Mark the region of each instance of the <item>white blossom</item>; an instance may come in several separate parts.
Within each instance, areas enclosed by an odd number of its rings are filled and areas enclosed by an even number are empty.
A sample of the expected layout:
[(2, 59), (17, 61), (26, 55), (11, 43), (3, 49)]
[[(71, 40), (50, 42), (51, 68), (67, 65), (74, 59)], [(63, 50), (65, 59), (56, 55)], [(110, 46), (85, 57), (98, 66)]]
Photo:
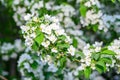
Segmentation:
[(57, 53), (58, 52), (56, 48), (52, 48), (51, 51), (52, 52)]
[(71, 45), (68, 49), (68, 53), (70, 53), (73, 57), (75, 54), (75, 48)]
[(43, 46), (47, 48), (50, 44), (50, 42), (48, 41), (43, 41), (42, 43), (42, 47)]

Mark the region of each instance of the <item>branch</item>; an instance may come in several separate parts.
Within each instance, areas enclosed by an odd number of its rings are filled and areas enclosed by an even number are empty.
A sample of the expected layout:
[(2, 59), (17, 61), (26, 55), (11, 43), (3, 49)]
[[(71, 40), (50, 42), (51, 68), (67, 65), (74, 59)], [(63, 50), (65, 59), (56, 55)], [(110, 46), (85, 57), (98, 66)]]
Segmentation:
[(0, 79), (5, 80), (7, 80), (5, 77), (0, 75)]

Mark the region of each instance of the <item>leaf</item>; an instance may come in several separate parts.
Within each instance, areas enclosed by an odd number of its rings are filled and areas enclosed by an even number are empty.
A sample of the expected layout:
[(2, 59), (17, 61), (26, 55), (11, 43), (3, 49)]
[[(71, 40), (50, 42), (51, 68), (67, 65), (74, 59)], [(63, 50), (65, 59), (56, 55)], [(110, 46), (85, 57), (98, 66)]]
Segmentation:
[(61, 43), (57, 44), (57, 47), (62, 48), (69, 48), (70, 45), (68, 44), (64, 44)]
[(38, 67), (38, 64), (35, 60), (31, 65), (32, 68), (35, 69)]
[(110, 50), (105, 50), (100, 53), (104, 54), (113, 55), (117, 54), (116, 53)]
[(100, 73), (104, 72), (103, 71), (103, 67), (99, 65), (96, 65), (96, 70)]
[(86, 5), (85, 7), (82, 3), (80, 6), (80, 12), (81, 16), (85, 17), (86, 15), (87, 10)]
[(91, 73), (91, 68), (90, 67), (86, 67), (85, 71), (84, 69), (84, 74), (86, 78), (89, 78)]
[(76, 49), (78, 45), (78, 42), (74, 37), (73, 41), (73, 45)]
[(106, 70), (106, 66), (104, 62), (105, 61), (101, 61), (101, 60), (97, 62), (96, 65), (96, 70), (100, 73), (107, 71)]
[(34, 39), (37, 43), (39, 45), (43, 42), (44, 38), (44, 34), (41, 32), (38, 36), (37, 35), (35, 39)]
[(91, 57), (96, 60), (98, 60), (100, 56), (100, 54), (98, 53), (93, 53)]
[(59, 41), (60, 40), (63, 40), (63, 42), (66, 38), (66, 36), (62, 35), (60, 36), (58, 36)]
[(42, 33), (40, 29), (41, 28), (37, 28), (35, 32), (37, 36), (38, 35)]
[(115, 0), (110, 0), (114, 3), (115, 3)]
[(103, 58), (100, 59), (100, 60), (105, 62), (106, 63), (112, 64), (112, 62), (111, 58), (105, 57)]
[(66, 61), (66, 57), (64, 57), (60, 59), (60, 66), (63, 68), (65, 65)]
[(37, 51), (39, 48), (39, 47), (35, 41), (32, 46), (31, 46), (33, 50)]
[(81, 57), (82, 58), (86, 57), (85, 56), (81, 51), (77, 51), (79, 52), (76, 52), (77, 55), (78, 53)]
[(98, 24), (94, 25), (92, 28), (94, 29), (92, 30), (96, 32), (98, 29)]

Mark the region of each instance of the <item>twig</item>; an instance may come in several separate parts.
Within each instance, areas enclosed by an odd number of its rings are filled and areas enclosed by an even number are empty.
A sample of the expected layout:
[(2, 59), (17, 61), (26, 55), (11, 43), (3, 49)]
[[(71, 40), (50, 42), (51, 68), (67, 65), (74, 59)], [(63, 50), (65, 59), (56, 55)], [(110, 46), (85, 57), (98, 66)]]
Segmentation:
[(5, 80), (7, 80), (5, 77), (0, 75), (0, 79)]

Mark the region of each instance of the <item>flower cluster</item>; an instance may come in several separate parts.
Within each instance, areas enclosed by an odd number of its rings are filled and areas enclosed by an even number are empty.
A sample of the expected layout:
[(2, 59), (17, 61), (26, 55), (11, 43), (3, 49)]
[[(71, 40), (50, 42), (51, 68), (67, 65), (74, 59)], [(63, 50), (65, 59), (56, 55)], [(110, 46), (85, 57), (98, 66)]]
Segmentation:
[(108, 50), (110, 50), (114, 52), (115, 52), (115, 58), (117, 59), (113, 60), (114, 62), (113, 66), (117, 67), (118, 69), (118, 71), (116, 72), (120, 73), (120, 69), (119, 71), (120, 65), (119, 63), (120, 59), (120, 37), (119, 39), (115, 39), (111, 44), (112, 45), (108, 46)]
[[(83, 25), (84, 26), (90, 26), (91, 25), (98, 26), (99, 31), (100, 30), (104, 30), (102, 31), (106, 32), (108, 31), (108, 27), (104, 24), (104, 22), (101, 17), (102, 17), (103, 13), (100, 9), (99, 9), (101, 5), (98, 4), (100, 4), (98, 0), (94, 1), (96, 0), (90, 0), (88, 1), (82, 1), (81, 3), (82, 4), (81, 8), (81, 16), (82, 14), (81, 18), (80, 16), (81, 22)], [(85, 9), (85, 13), (82, 13), (82, 10)], [(83, 4), (82, 5), (83, 2), (85, 3)], [(97, 6), (97, 10), (96, 8)], [(92, 9), (89, 9), (90, 8)]]
[(0, 46), (0, 54), (2, 58), (2, 60), (8, 61), (10, 58), (16, 59), (21, 51), (22, 52), (23, 52), (25, 47), (24, 46), (21, 40), (20, 39), (16, 39), (14, 42), (14, 44), (9, 43), (5, 42)]
[[(56, 73), (58, 69), (56, 68), (54, 64), (49, 64), (46, 62), (42, 62), (41, 57), (34, 53), (29, 54), (31, 53), (25, 53), (21, 55), (19, 61), (18, 62), (18, 66), (20, 69), (20, 73), (21, 71), (24, 80), (26, 80), (31, 79), (29, 80), (37, 79), (44, 80), (48, 78), (50, 80), (56, 79), (54, 74)], [(33, 76), (29, 76), (32, 72)], [(44, 75), (46, 75), (50, 76), (48, 77)], [(51, 73), (51, 76), (48, 75)]]
[[(117, 12), (114, 14), (108, 14), (103, 11), (103, 9), (104, 11), (106, 6), (103, 4), (99, 2), (101, 1), (95, 0), (91, 0), (87, 1), (81, 0), (80, 5), (81, 3), (81, 15), (80, 20), (81, 18), (80, 22), (82, 23), (83, 27), (85, 26), (89, 26), (93, 25), (96, 26), (94, 25), (98, 26), (99, 31), (100, 30), (103, 30), (104, 32), (108, 32), (114, 24), (115, 28), (114, 26), (114, 31), (119, 32), (119, 26), (118, 28), (119, 24), (120, 14), (119, 16)], [(83, 9), (85, 12), (82, 12)]]
[[(94, 42), (96, 43), (92, 45), (88, 44), (85, 46), (84, 46), (83, 50), (79, 51), (75, 48), (73, 47), (72, 42), (72, 41), (68, 35), (67, 37), (67, 35), (63, 28), (60, 24), (56, 17), (52, 17), (48, 15), (43, 16), (45, 17), (39, 18), (35, 17), (31, 17), (23, 28), (23, 26), (21, 27), (27, 46), (36, 51), (37, 51), (38, 55), (42, 57), (42, 61), (44, 62), (48, 62), (49, 65), (54, 64), (55, 61), (57, 65), (57, 67), (62, 67), (71, 69), (72, 67), (72, 74), (75, 74), (76, 76), (80, 75), (78, 73), (79, 71), (83, 71), (87, 73), (86, 71), (90, 71), (91, 74), (91, 70), (97, 70), (101, 73), (102, 72), (109, 71), (110, 66), (111, 67), (114, 67), (115, 62), (114, 57), (115, 55), (113, 51), (103, 47), (102, 49), (103, 43), (104, 42)], [(76, 63), (75, 66), (69, 66), (68, 64), (72, 62), (73, 61), (77, 62)], [(32, 43), (30, 45), (29, 42), (28, 38), (31, 38)], [(104, 69), (101, 70), (99, 66), (100, 66)], [(63, 67), (63, 63), (65, 63), (68, 65), (64, 65)], [(34, 34), (35, 35), (34, 37), (30, 36)], [(30, 28), (27, 30), (25, 29)], [(88, 76), (89, 75), (85, 76), (88, 77)], [(62, 63), (61, 61), (62, 59)], [(59, 59), (61, 60), (58, 60)]]
[[(34, 49), (40, 52), (40, 54), (44, 54), (43, 53), (45, 54), (44, 49), (45, 51), (48, 50), (48, 52), (50, 51), (52, 53), (49, 53), (49, 54), (55, 53), (60, 53), (56, 55), (64, 54), (63, 55), (69, 54), (73, 56), (75, 55), (75, 48), (71, 45), (69, 45), (73, 42), (72, 41), (68, 35), (67, 37), (67, 35), (62, 27), (60, 26), (59, 21), (56, 17), (52, 17), (48, 15), (43, 16), (45, 17), (38, 19), (40, 18), (35, 17), (31, 18), (32, 19), (28, 21), (26, 25), (27, 26), (21, 26), (22, 32), (24, 36), (26, 45), (29, 47), (32, 47), (30, 48)], [(41, 48), (40, 51), (39, 51), (39, 47)], [(43, 51), (41, 50), (43, 47)], [(62, 51), (60, 50), (64, 50), (64, 52)], [(46, 53), (47, 55), (48, 53)]]

